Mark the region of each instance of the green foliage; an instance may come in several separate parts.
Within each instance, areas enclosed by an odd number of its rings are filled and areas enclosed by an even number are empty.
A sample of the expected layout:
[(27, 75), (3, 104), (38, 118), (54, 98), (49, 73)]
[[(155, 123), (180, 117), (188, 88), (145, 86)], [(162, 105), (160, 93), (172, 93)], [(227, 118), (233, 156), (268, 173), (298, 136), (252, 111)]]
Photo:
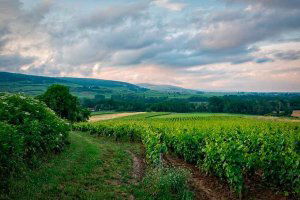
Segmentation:
[(124, 111), (144, 111), (167, 112), (189, 113), (194, 112), (203, 112), (226, 113), (234, 113), (264, 115), (266, 114), (280, 116), (289, 116), (293, 110), (300, 106), (299, 102), (296, 100), (299, 98), (299, 94), (290, 95), (278, 94), (278, 96), (270, 94), (265, 96), (257, 94), (253, 95), (231, 95), (220, 97), (211, 97), (211, 98), (200, 96), (192, 96), (189, 98), (173, 98), (160, 96), (156, 97), (146, 97), (145, 95), (131, 94), (122, 94), (118, 95), (112, 95), (110, 99), (106, 98), (84, 99), (82, 104), (86, 107), (92, 108), (97, 111), (109, 110)]
[(162, 166), (162, 157), (163, 153), (167, 152), (167, 147), (163, 140), (162, 136), (161, 134), (152, 132), (148, 130), (144, 131), (143, 142), (145, 144), (146, 148), (146, 153), (148, 160), (152, 161), (156, 166)]
[(254, 174), (259, 174), (261, 180), (268, 184), (281, 188), (282, 190), (291, 191), (299, 194), (300, 190), (300, 156), (299, 152), (300, 132), (300, 127), (298, 123), (261, 120), (253, 118), (245, 118), (237, 116), (217, 116), (190, 114), (160, 116), (156, 117), (151, 113), (143, 115), (145, 117), (137, 116), (103, 122), (78, 124), (74, 127), (79, 130), (90, 131), (97, 134), (111, 136), (118, 138), (132, 138), (143, 142), (146, 148), (147, 158), (155, 164), (160, 166), (162, 154), (168, 151), (173, 151), (180, 157), (191, 163), (196, 164), (202, 169), (214, 174), (225, 180), (231, 185), (234, 190), (240, 194), (245, 190), (245, 178), (250, 177)]
[(155, 168), (147, 174), (139, 186), (139, 190), (135, 193), (138, 199), (143, 199), (147, 200), (151, 199), (168, 200), (188, 200), (193, 199), (193, 193), (189, 190), (188, 185), (188, 178), (190, 177), (190, 173), (186, 170), (173, 168)]
[(53, 84), (55, 85), (50, 86), (44, 94), (38, 97), (38, 98), (46, 103), (48, 107), (52, 109), (54, 111), (61, 117), (69, 120), (72, 122), (85, 121), (89, 118), (90, 114), (90, 111), (81, 107), (77, 97), (74, 96), (70, 94), (69, 89), (68, 87), (61, 85)]
[(6, 189), (7, 185), (7, 177), (11, 174), (16, 174), (21, 169), (24, 167), (22, 160), (22, 156), (24, 152), (24, 142), (22, 137), (17, 131), (15, 127), (6, 123), (0, 122), (0, 178), (1, 182), (0, 183), (0, 187)]
[(162, 138), (160, 134), (155, 134), (150, 128), (142, 126), (138, 126), (137, 124), (121, 124), (117, 122), (116, 123), (106, 124), (97, 124), (96, 126), (89, 123), (80, 123), (73, 125), (73, 130), (84, 131), (89, 131), (92, 135), (96, 134), (97, 135), (113, 137), (117, 140), (142, 141), (146, 148), (147, 157), (149, 162), (150, 162), (156, 166), (161, 166), (162, 162), (162, 154), (166, 152), (167, 148), (164, 142), (162, 142)]
[(57, 117), (53, 111), (49, 109), (46, 105), (30, 97), (14, 94), (5, 94), (0, 96), (0, 174), (0, 180), (7, 180), (10, 176), (20, 172), (24, 166), (33, 167), (37, 165), (45, 154), (52, 152), (59, 152), (63, 150), (67, 142), (68, 132), (69, 128), (66, 122)]

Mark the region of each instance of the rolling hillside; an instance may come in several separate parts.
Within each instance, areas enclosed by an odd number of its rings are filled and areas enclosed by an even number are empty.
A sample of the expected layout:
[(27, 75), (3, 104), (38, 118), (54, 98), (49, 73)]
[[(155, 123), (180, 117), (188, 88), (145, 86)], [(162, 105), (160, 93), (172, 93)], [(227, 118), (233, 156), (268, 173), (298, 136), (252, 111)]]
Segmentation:
[(172, 93), (189, 94), (199, 94), (203, 93), (203, 92), (195, 90), (189, 89), (184, 88), (170, 85), (159, 85), (144, 83), (140, 83), (142, 84), (137, 84), (138, 86), (149, 89), (160, 92), (168, 93)]
[(69, 86), (72, 93), (77, 96), (82, 97), (88, 97), (93, 98), (97, 94), (103, 94), (109, 96), (114, 94), (139, 93), (143, 93), (150, 89), (148, 89), (137, 86), (133, 84), (123, 82), (106, 80), (97, 79), (81, 78), (59, 77), (50, 77), (30, 75), (21, 74), (4, 72), (0, 72), (0, 92), (18, 92), (27, 94), (32, 95), (38, 95), (44, 92), (49, 85), (56, 84), (61, 84)]

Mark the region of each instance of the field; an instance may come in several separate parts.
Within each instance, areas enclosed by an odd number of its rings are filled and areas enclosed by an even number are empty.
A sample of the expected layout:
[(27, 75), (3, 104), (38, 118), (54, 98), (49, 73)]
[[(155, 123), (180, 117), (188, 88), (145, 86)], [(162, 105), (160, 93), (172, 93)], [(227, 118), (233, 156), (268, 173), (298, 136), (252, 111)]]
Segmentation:
[[(0, 194), (0, 199), (170, 199), (295, 199), (300, 195), (300, 125), (299, 120), (284, 118), (276, 118), (251, 115), (216, 113), (192, 113), (188, 114), (164, 112), (130, 113), (106, 112), (98, 112), (93, 115), (90, 122), (74, 123), (68, 137), (69, 145), (64, 145), (57, 153), (56, 142), (66, 142), (56, 140), (61, 137), (57, 131), (56, 136), (47, 141), (38, 136), (39, 131), (35, 132), (36, 139), (32, 140), (29, 133), (27, 141), (36, 141), (41, 138), (39, 146), (33, 143), (25, 143), (24, 155), (31, 150), (32, 157), (24, 157), (29, 168), (10, 161), (14, 159), (19, 162), (17, 153), (3, 147), (9, 154), (1, 162), (7, 163), (22, 173), (12, 175), (4, 184), (7, 188)], [(40, 112), (35, 112), (38, 102), (28, 97), (26, 107), (27, 111), (23, 113), (24, 117), (37, 115), (40, 120)], [(0, 130), (0, 134), (8, 134), (6, 139), (0, 142), (15, 145), (14, 149), (18, 147), (19, 143), (9, 143), (16, 132), (6, 133)], [(36, 123), (29, 124), (33, 127), (29, 128), (25, 122), (18, 130), (43, 128)], [(50, 110), (41, 105), (46, 111), (55, 124), (64, 122), (58, 120)], [(41, 149), (45, 142), (53, 145), (55, 155), (50, 151)], [(3, 122), (2, 126), (9, 131), (13, 130)], [(23, 97), (11, 96), (19, 100)], [(49, 122), (45, 118), (44, 124)], [(45, 127), (54, 127), (50, 124)], [(32, 163), (36, 164), (30, 167)]]
[(144, 112), (137, 112), (121, 113), (110, 113), (104, 112), (99, 114), (94, 114), (91, 118), (90, 116), (89, 122), (94, 122), (99, 121), (112, 119), (122, 117), (130, 116), (140, 114)]
[(244, 195), (250, 188), (251, 182), (258, 181), (267, 188), (271, 188), (282, 193), (293, 195), (299, 193), (300, 179), (300, 157), (299, 153), (300, 149), (300, 127), (298, 122), (292, 121), (267, 120), (251, 116), (219, 114), (180, 114), (158, 113), (147, 113), (143, 114), (93, 123), (82, 123), (75, 126), (76, 130), (88, 131), (92, 134), (114, 137), (117, 140), (125, 138), (132, 141), (141, 141), (145, 146), (147, 159), (155, 165), (162, 165), (164, 156), (171, 152), (186, 162), (195, 165), (200, 170), (213, 175), (227, 182), (232, 190), (238, 195)]
[(121, 112), (109, 111), (98, 111), (97, 112), (93, 112), (92, 111), (91, 116), (101, 115), (110, 114), (116, 114)]

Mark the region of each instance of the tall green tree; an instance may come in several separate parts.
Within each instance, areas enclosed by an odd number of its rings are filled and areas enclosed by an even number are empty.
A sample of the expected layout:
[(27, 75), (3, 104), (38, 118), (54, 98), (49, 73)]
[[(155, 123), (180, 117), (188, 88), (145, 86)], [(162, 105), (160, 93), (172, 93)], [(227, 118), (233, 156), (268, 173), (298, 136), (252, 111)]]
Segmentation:
[(41, 100), (45, 102), (48, 107), (52, 109), (55, 113), (61, 117), (66, 119), (72, 122), (80, 121), (84, 121), (88, 119), (90, 115), (90, 111), (81, 107), (79, 101), (77, 97), (70, 94), (70, 92), (68, 87), (61, 85), (55, 84), (51, 86), (50, 86), (44, 94), (38, 97)]

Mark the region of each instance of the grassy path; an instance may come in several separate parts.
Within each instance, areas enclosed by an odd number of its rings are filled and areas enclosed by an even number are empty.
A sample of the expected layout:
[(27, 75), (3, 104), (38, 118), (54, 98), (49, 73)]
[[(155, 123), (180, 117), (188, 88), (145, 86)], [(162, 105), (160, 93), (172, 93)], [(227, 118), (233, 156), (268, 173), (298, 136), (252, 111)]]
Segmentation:
[(130, 199), (134, 186), (131, 184), (133, 177), (132, 171), (133, 163), (130, 151), (137, 155), (141, 154), (141, 148), (139, 144), (127, 143), (126, 142), (118, 143), (109, 138), (97, 138), (90, 136), (87, 133), (73, 132), (69, 135), (71, 144), (69, 148), (61, 154), (49, 159), (50, 161), (43, 164), (39, 169), (32, 171), (26, 173), (26, 177), (18, 180), (12, 180), (11, 191), (7, 198), (16, 199)]

